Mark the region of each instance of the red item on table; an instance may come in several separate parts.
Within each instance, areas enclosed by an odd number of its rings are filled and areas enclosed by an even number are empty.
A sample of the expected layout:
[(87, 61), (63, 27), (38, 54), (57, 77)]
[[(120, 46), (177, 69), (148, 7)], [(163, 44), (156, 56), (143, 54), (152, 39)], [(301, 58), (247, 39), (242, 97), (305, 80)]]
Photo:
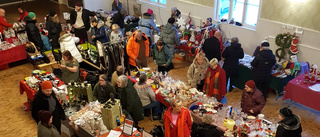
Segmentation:
[[(126, 135), (122, 133), (119, 137), (141, 137), (141, 133), (137, 130), (134, 132), (133, 132), (131, 136)], [(121, 128), (120, 127), (122, 126), (120, 126), (114, 129), (113, 130), (117, 131), (121, 131), (122, 132)], [(98, 137), (107, 137), (109, 134), (109, 132), (105, 134)], [(139, 134), (139, 136), (135, 136), (138, 134)]]
[(27, 58), (27, 53), (25, 49), (25, 45), (20, 45), (22, 46), (17, 46), (10, 49), (0, 51), (0, 65), (7, 65), (7, 64), (21, 60), (23, 60)]

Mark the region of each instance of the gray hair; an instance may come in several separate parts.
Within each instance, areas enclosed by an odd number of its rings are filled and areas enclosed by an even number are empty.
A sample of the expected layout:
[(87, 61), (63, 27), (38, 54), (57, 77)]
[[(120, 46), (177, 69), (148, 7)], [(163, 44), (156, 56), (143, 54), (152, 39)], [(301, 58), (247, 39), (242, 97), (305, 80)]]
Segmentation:
[(210, 60), (209, 64), (212, 66), (218, 64), (218, 60), (215, 58), (214, 58)]
[(118, 80), (120, 80), (121, 86), (120, 88), (126, 87), (128, 84), (128, 78), (124, 75), (122, 75), (118, 77)]
[(237, 43), (235, 44), (239, 43), (239, 41), (238, 37), (235, 37), (231, 38), (231, 43)]
[(209, 114), (204, 114), (202, 118), (202, 122), (206, 124), (212, 124), (210, 123), (214, 122), (214, 120), (213, 115)]
[(172, 98), (172, 100), (171, 98), (169, 102), (172, 107), (174, 107), (179, 103), (182, 101), (178, 98)]

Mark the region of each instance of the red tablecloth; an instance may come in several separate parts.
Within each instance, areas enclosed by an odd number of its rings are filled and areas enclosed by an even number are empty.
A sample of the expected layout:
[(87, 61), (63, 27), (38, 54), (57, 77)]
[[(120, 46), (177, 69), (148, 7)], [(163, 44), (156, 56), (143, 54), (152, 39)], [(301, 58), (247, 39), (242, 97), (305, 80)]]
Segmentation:
[[(165, 100), (163, 96), (159, 93), (155, 95), (157, 96), (155, 97), (156, 99), (157, 100), (161, 103), (165, 105), (166, 107), (170, 107), (170, 103)], [(137, 81), (136, 78), (129, 76), (126, 77), (129, 79), (134, 83), (138, 82)], [(156, 90), (158, 89), (153, 89), (154, 92), (158, 91)]]
[[(20, 95), (22, 95), (25, 91), (29, 100), (30, 99), (32, 101), (33, 101), (35, 94), (37, 91), (34, 90), (30, 88), (24, 80), (21, 80), (20, 83)], [(57, 78), (54, 79), (59, 80), (59, 84), (58, 86), (64, 85), (65, 83), (59, 79)]]
[[(128, 136), (122, 133), (122, 134), (118, 137), (141, 137), (141, 133), (137, 130), (136, 131), (132, 133), (132, 136)], [(113, 130), (117, 131), (121, 131), (122, 132), (121, 127), (120, 129), (121, 126), (118, 127)], [(109, 134), (109, 132), (105, 134), (100, 136), (101, 137), (107, 137)], [(139, 134), (139, 136), (136, 136), (136, 134)]]
[[(299, 76), (288, 82), (286, 86), (285, 87), (285, 93), (282, 100), (290, 99), (294, 101), (309, 107), (320, 111), (320, 106), (319, 102), (320, 98), (320, 92), (314, 91), (308, 88), (312, 85), (308, 83), (304, 85), (303, 81), (304, 75), (299, 75)], [(318, 83), (319, 85), (319, 82)]]
[(14, 62), (25, 59), (27, 58), (27, 53), (25, 49), (25, 45), (20, 45), (22, 46), (17, 46), (10, 49), (0, 51), (0, 66), (3, 65), (8, 65), (6, 64)]

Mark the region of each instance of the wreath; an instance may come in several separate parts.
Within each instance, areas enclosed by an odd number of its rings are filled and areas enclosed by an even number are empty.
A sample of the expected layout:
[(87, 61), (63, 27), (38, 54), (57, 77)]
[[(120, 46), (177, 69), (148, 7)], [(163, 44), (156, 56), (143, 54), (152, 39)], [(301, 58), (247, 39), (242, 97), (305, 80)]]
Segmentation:
[(275, 42), (278, 47), (279, 45), (279, 47), (276, 51), (276, 57), (280, 58), (279, 59), (279, 61), (283, 58), (285, 58), (286, 53), (285, 49), (286, 49), (290, 48), (292, 40), (294, 36), (295, 35), (291, 35), (290, 33), (281, 33), (277, 35), (275, 39)]

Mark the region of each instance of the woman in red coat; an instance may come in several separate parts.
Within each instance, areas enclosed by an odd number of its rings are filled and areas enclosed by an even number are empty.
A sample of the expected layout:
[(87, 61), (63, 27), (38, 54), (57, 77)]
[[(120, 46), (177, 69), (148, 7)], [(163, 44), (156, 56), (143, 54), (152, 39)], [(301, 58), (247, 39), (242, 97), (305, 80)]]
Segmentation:
[(226, 92), (226, 75), (224, 70), (220, 66), (218, 63), (218, 59), (214, 58), (209, 62), (209, 66), (210, 66), (207, 70), (207, 71), (204, 81), (203, 93), (204, 91), (206, 95), (210, 97), (214, 96), (219, 102), (225, 96)]
[(247, 113), (249, 115), (257, 116), (261, 111), (265, 105), (265, 100), (263, 95), (261, 91), (257, 88), (256, 89), (255, 82), (252, 80), (250, 80), (245, 83), (245, 87), (243, 91), (241, 102), (241, 107), (243, 112)]
[(165, 137), (190, 137), (191, 132), (191, 128), (192, 124), (191, 117), (189, 112), (188, 109), (184, 108), (182, 104), (182, 101), (177, 98), (173, 99), (175, 100), (170, 101), (171, 107), (168, 108), (164, 114), (163, 121), (164, 119)]
[(18, 6), (19, 17), (18, 20), (19, 22), (24, 21), (24, 19), (27, 15), (28, 17), (28, 12), (24, 10), (22, 6), (20, 6), (22, 5)]

